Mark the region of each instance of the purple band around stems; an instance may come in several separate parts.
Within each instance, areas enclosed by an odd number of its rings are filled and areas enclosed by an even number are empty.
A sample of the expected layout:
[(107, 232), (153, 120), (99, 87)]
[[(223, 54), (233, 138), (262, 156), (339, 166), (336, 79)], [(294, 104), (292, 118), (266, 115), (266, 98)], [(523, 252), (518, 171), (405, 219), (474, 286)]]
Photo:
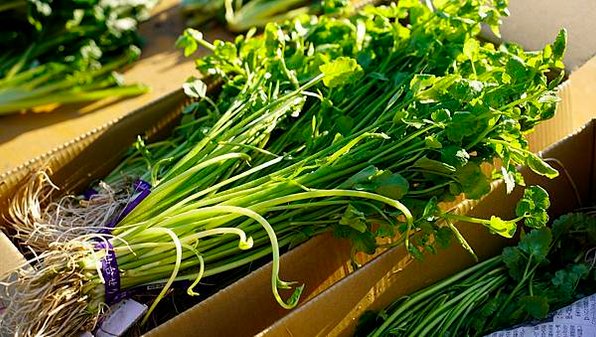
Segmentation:
[(115, 252), (111, 243), (107, 240), (97, 243), (96, 248), (101, 250), (105, 250), (106, 254), (101, 260), (101, 270), (105, 285), (105, 300), (106, 304), (111, 305), (118, 301), (120, 290), (120, 275)]
[[(117, 261), (117, 258), (112, 245), (108, 240), (97, 242), (96, 249), (101, 250), (105, 250), (106, 254), (101, 260), (101, 270), (105, 283), (105, 300), (106, 304), (111, 305), (116, 303), (130, 296), (130, 292), (121, 292), (120, 287), (120, 274)], [(114, 219), (109, 222), (107, 226), (100, 231), (101, 235), (110, 233), (112, 228), (128, 214), (144, 199), (151, 193), (151, 185), (147, 182), (139, 179), (134, 182), (134, 192), (130, 202), (125, 207)]]
[(127, 215), (143, 200), (150, 194), (151, 190), (151, 184), (141, 179), (137, 179), (133, 185), (134, 189), (133, 196), (130, 198), (132, 199), (117, 216), (112, 219), (105, 227), (100, 230), (100, 234), (109, 234), (114, 227)]

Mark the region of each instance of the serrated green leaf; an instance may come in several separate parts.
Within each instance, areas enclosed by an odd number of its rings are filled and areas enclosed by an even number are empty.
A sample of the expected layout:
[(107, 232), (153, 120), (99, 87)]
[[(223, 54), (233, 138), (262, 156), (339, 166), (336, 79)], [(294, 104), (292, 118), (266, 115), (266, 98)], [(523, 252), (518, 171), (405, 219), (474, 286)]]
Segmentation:
[(524, 296), (519, 300), (519, 304), (529, 315), (535, 319), (542, 319), (546, 317), (549, 312), (549, 305), (547, 299), (543, 297), (539, 296)]
[(534, 261), (539, 262), (545, 259), (550, 247), (552, 240), (552, 234), (549, 228), (545, 228), (535, 229), (531, 231), (521, 239), (518, 245), (519, 249), (529, 255), (531, 255)]
[(409, 184), (407, 180), (401, 175), (396, 173), (391, 173), (390, 171), (386, 171), (381, 174), (376, 176), (372, 180), (376, 187), (374, 190), (377, 193), (395, 200), (399, 200), (408, 193), (409, 188)]
[(503, 262), (507, 266), (509, 275), (515, 280), (519, 281), (523, 278), (524, 272), (526, 265), (526, 261), (517, 247), (507, 247), (503, 249), (501, 254), (501, 258)]
[(363, 252), (369, 254), (374, 254), (376, 250), (377, 246), (376, 240), (374, 235), (369, 231), (365, 231), (367, 232), (357, 234), (350, 237), (351, 241), (353, 242), (354, 248), (357, 251)]
[(551, 281), (552, 285), (556, 288), (557, 299), (560, 301), (569, 301), (573, 299), (575, 292), (580, 280), (584, 278), (589, 275), (590, 268), (584, 264), (574, 264), (564, 267), (566, 269), (558, 270), (555, 274)]
[(330, 62), (322, 65), (319, 68), (323, 76), (323, 83), (330, 88), (347, 85), (354, 82), (362, 76), (363, 72), (362, 68), (355, 59), (347, 57), (340, 57)]
[(520, 217), (524, 217), (524, 224), (529, 227), (534, 228), (540, 228), (545, 226), (549, 219), (547, 211), (550, 206), (550, 202), (548, 194), (541, 186), (530, 186), (525, 189), (522, 197), (516, 207), (516, 215)]
[(526, 163), (534, 172), (552, 179), (558, 176), (559, 172), (543, 160), (534, 154), (529, 154), (526, 160)]
[(343, 215), (339, 222), (339, 224), (343, 225), (348, 226), (361, 233), (367, 232), (368, 227), (364, 213), (355, 208), (353, 205), (349, 205)]
[(508, 238), (512, 238), (516, 231), (517, 227), (516, 223), (512, 221), (506, 221), (498, 217), (493, 215), (490, 219), (490, 230), (504, 237)]

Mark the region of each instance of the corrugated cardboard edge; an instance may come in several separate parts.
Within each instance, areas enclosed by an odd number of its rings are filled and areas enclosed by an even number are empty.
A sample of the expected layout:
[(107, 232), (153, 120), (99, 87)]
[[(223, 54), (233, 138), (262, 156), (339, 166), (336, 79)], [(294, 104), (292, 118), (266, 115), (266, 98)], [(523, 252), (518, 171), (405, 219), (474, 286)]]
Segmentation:
[[(73, 139), (53, 149), (46, 153), (32, 159), (11, 170), (0, 174), (0, 206), (3, 206), (6, 201), (19, 183), (33, 171), (47, 165), (52, 171), (56, 171), (74, 158), (79, 153), (88, 146), (108, 129), (114, 125), (135, 114), (141, 114), (149, 106), (155, 105), (167, 101), (184, 101), (184, 95), (181, 90), (177, 90), (159, 98), (153, 101), (146, 106), (141, 107), (126, 114), (116, 118)], [(177, 111), (167, 116), (155, 126), (152, 130), (148, 130), (148, 136), (156, 132), (181, 114)]]

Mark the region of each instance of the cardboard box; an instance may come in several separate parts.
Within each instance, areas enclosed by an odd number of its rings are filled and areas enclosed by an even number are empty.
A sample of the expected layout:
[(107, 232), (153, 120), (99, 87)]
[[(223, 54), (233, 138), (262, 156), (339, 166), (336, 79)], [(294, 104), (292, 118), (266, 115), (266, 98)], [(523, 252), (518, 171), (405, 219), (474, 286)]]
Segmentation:
[[(353, 336), (359, 317), (367, 310), (379, 311), (398, 298), (430, 285), (473, 264), (473, 260), (463, 248), (456, 244), (434, 255), (427, 255), (421, 262), (408, 257), (403, 247), (391, 250), (339, 282), (334, 286), (263, 331), (258, 336)], [(560, 176), (551, 180), (537, 175), (525, 168), (522, 171), (528, 185), (539, 185), (545, 188), (549, 193), (552, 205), (549, 211), (551, 220), (580, 207), (592, 205), (596, 199), (596, 120), (592, 120), (577, 132), (558, 142), (542, 152), (542, 156), (561, 172)], [(493, 214), (508, 218), (514, 217), (515, 206), (524, 190), (518, 187), (510, 196), (506, 192), (502, 183), (488, 196), (479, 203), (469, 214), (482, 217)], [(499, 254), (504, 246), (515, 244), (514, 240), (505, 240), (489, 233), (477, 225), (460, 222), (457, 226), (482, 260)]]
[[(290, 335), (286, 329), (288, 319), (302, 315), (313, 305), (322, 301), (316, 297), (330, 300), (328, 308), (336, 309), (333, 305), (340, 305), (328, 293), (336, 292), (337, 287), (324, 291), (351, 272), (349, 248), (346, 241), (339, 240), (327, 235), (314, 238), (281, 257), (281, 278), (307, 284), (300, 308), (291, 312), (279, 307), (270, 293), (270, 264), (260, 268), (244, 278), (150, 332), (146, 336), (246, 336), (258, 334), (265, 335)], [(7, 199), (23, 177), (41, 163), (47, 163), (54, 171), (53, 180), (66, 191), (75, 191), (84, 187), (92, 180), (106, 174), (116, 163), (121, 154), (140, 133), (156, 134), (164, 130), (176, 118), (183, 103), (183, 97), (180, 92), (174, 92), (130, 113), (117, 117), (96, 132), (73, 140), (0, 177), (0, 210), (5, 208)], [(530, 140), (532, 149), (537, 150), (558, 140), (587, 121), (592, 114), (591, 105), (596, 98), (588, 92), (596, 87), (592, 80), (596, 74), (596, 58), (572, 74), (569, 79), (562, 87), (560, 95), (562, 99), (557, 118), (540, 126)], [(347, 294), (342, 313), (354, 307), (397, 261), (398, 253), (390, 251), (365, 266), (366, 270), (375, 270), (373, 276), (358, 280), (359, 286)], [(324, 310), (320, 317), (299, 321), (305, 330), (296, 331), (292, 336), (311, 336), (305, 333), (330, 332), (341, 320), (324, 319), (327, 314)], [(0, 236), (0, 275), (22, 262), (22, 257), (5, 236)], [(486, 249), (480, 256), (487, 256), (497, 251), (503, 244), (475, 227), (466, 233), (477, 236), (479, 241)], [(466, 254), (457, 253), (453, 258), (455, 266), (461, 268), (470, 263)], [(390, 266), (381, 262), (391, 261)], [(354, 278), (346, 278), (344, 282)]]

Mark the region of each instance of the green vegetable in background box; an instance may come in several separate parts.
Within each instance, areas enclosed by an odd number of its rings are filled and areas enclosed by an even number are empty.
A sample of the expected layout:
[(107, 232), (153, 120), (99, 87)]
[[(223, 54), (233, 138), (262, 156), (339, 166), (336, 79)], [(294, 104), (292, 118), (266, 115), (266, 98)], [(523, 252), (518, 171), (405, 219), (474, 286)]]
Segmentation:
[[(596, 248), (596, 218), (586, 213), (570, 213), (560, 217), (552, 223), (552, 228), (533, 229), (522, 237), (517, 246), (505, 248), (501, 255), (482, 262), (420, 291), (397, 300), (377, 316), (372, 313), (363, 315), (357, 336), (386, 336), (483, 336), (493, 331), (533, 319), (545, 319), (548, 313), (571, 303), (578, 299), (596, 292), (596, 272), (593, 259), (588, 253)], [(518, 210), (528, 203), (523, 200), (518, 205)], [(372, 326), (373, 332), (367, 332)]]
[(194, 27), (202, 25), (217, 18), (225, 22), (230, 30), (236, 32), (243, 32), (255, 27), (264, 27), (267, 23), (274, 22), (282, 22), (302, 15), (326, 13), (327, 14), (337, 14), (351, 11), (349, 0), (182, 0), (182, 8), (187, 17), (187, 25)]
[(0, 115), (46, 106), (96, 100), (107, 97), (121, 97), (141, 94), (147, 91), (147, 87), (137, 84), (124, 86), (121, 76), (115, 72), (137, 59), (140, 54), (137, 27), (139, 22), (148, 18), (149, 12), (158, 0), (7, 0), (0, 4), (0, 89)]
[[(20, 238), (42, 252), (35, 269), (18, 271), (2, 328), (12, 333), (17, 330), (45, 331), (50, 335), (92, 327), (115, 299), (126, 291), (146, 284), (166, 284), (149, 309), (148, 316), (176, 281), (189, 281), (188, 295), (197, 295), (202, 278), (217, 275), (267, 257), (272, 259), (271, 289), (280, 306), (291, 308), (297, 304), (303, 287), (281, 279), (280, 251), (325, 231), (352, 240), (355, 251), (376, 252), (378, 237), (390, 237), (417, 256), (449, 243), (452, 236), (467, 245), (452, 223), (463, 217), (441, 209), (439, 203), (464, 195), (477, 199), (489, 193), (491, 180), (479, 166), (498, 157), (503, 163), (502, 174), (523, 185), (516, 165), (527, 164), (540, 174), (553, 177), (557, 172), (528, 150), (525, 135), (538, 123), (553, 116), (555, 89), (561, 78), (548, 79), (547, 74), (560, 70), (566, 36), (563, 30), (554, 43), (537, 52), (526, 52), (516, 45), (496, 46), (476, 40), (483, 19), (493, 26), (506, 11), (504, 4), (464, 0), (456, 2), (437, 1), (433, 10), (417, 1), (404, 1), (385, 7), (366, 7), (348, 19), (336, 16), (302, 17), (280, 24), (268, 24), (260, 37), (252, 30), (230, 42), (205, 40), (200, 32), (188, 29), (177, 43), (190, 56), (199, 48), (207, 48), (213, 53), (196, 61), (198, 71), (223, 83), (218, 92), (208, 92), (205, 83), (193, 77), (182, 88), (197, 100), (185, 109), (181, 123), (169, 139), (152, 145), (138, 141), (130, 156), (106, 179), (112, 192), (100, 208), (81, 198), (63, 207), (57, 201), (46, 207), (30, 204), (45, 199), (43, 180), (33, 180), (43, 187), (26, 188), (13, 205), (13, 219)], [(537, 227), (544, 225), (545, 196), (530, 187), (524, 200), (528, 202), (515, 220), (464, 218), (510, 238), (522, 221)], [(151, 183), (152, 191), (120, 220), (119, 216), (133, 193), (125, 187), (138, 177)], [(45, 291), (56, 295), (40, 302), (30, 287), (40, 282), (46, 285)], [(64, 303), (73, 291), (85, 300)], [(110, 279), (115, 273), (121, 281), (115, 290)], [(280, 289), (292, 290), (290, 298), (283, 298)], [(33, 215), (28, 209), (44, 210)]]

